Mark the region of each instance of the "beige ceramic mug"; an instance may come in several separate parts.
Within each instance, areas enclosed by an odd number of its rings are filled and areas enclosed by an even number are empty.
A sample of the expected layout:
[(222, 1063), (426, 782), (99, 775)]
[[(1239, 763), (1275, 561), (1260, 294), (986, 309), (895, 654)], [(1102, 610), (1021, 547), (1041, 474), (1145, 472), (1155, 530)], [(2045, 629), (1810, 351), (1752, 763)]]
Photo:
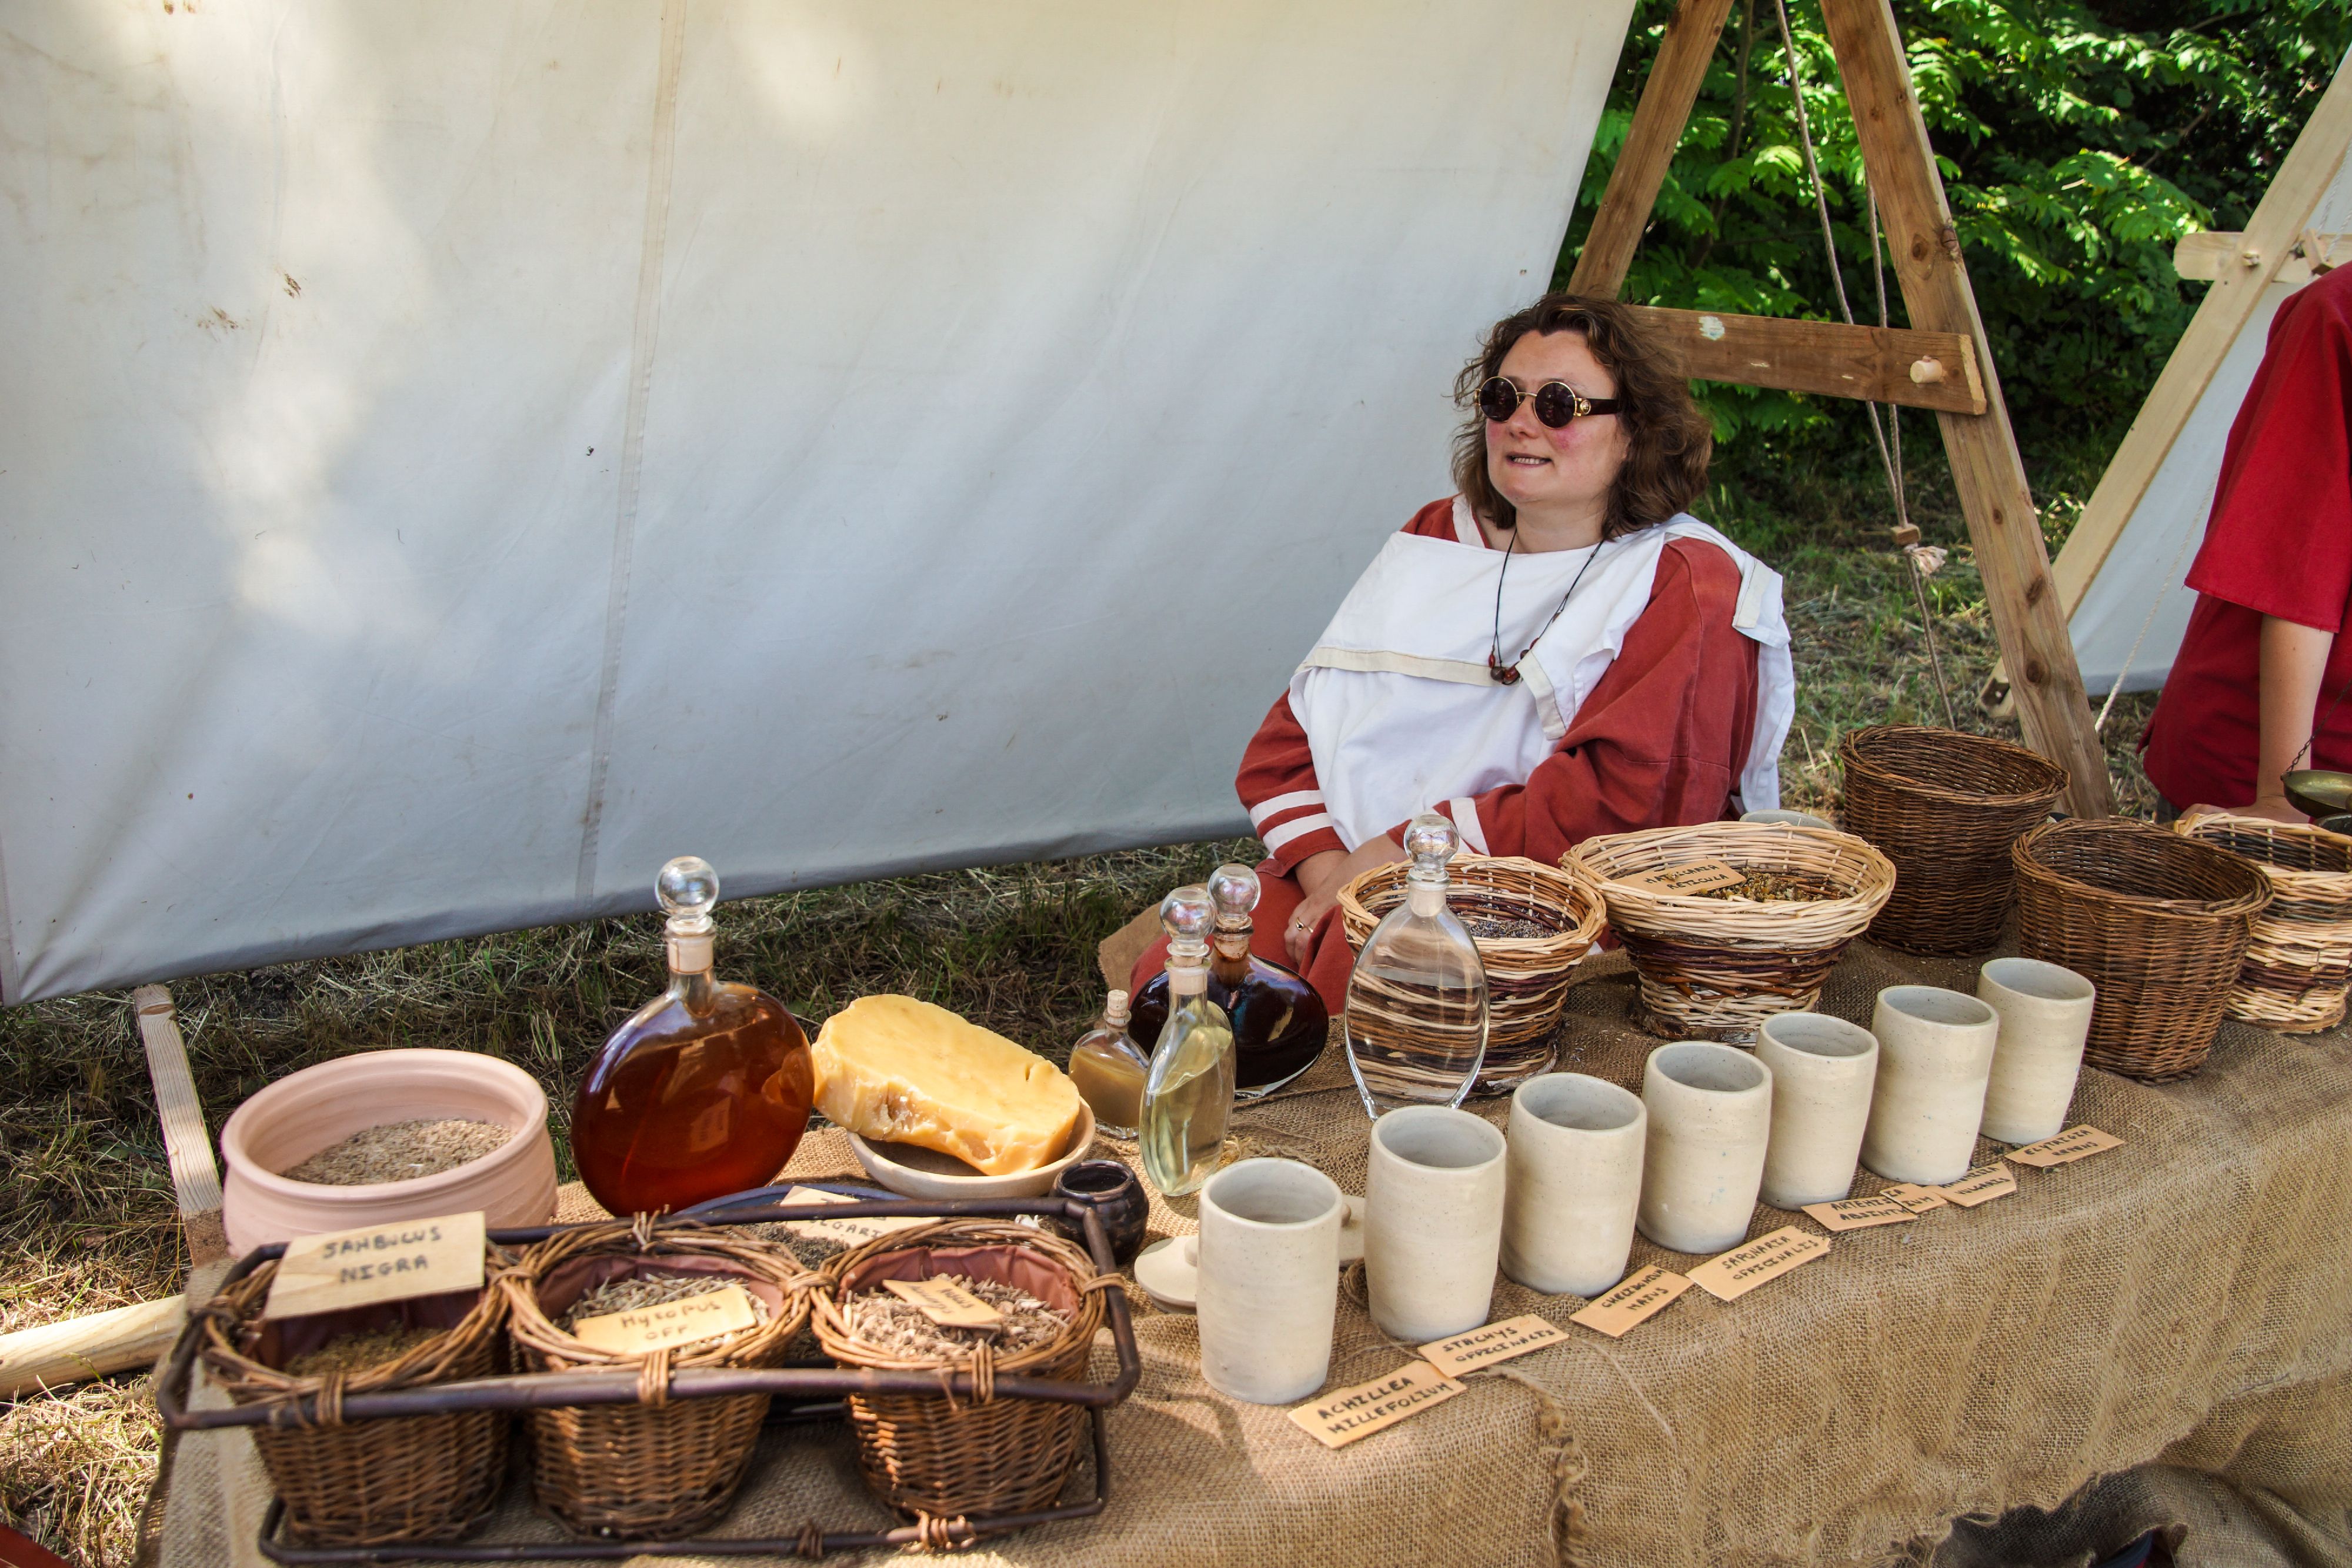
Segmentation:
[(1759, 1196), (1770, 1127), (1773, 1087), (1770, 1068), (1745, 1051), (1717, 1043), (1688, 1041), (1659, 1046), (1647, 1058), (1643, 1096), (1649, 1116), (1638, 1224), (1642, 1233), (1670, 1251), (1716, 1253), (1744, 1240)]
[(1417, 1343), (1463, 1331), (1486, 1321), (1500, 1248), (1506, 1184), (1504, 1134), (1470, 1112), (1443, 1106), (1411, 1106), (1390, 1110), (1372, 1124), (1366, 1191), (1365, 1262), (1369, 1303), (1373, 1320), (1391, 1335)]
[(1507, 1277), (1543, 1293), (1596, 1296), (1619, 1282), (1626, 1271), (1641, 1186), (1647, 1115), (1641, 1099), (1622, 1089), (1589, 1075), (1554, 1072), (1528, 1079), (1514, 1091), (1508, 1122), (1506, 1201), (1500, 1266)]
[(1983, 1110), (1998, 1034), (1999, 1017), (1986, 1003), (1960, 993), (1925, 985), (1900, 985), (1879, 992), (1872, 1029), (1880, 1045), (1879, 1065), (1862, 1157), (1867, 1168), (1893, 1181), (1938, 1186), (1959, 1179), (1969, 1169)]
[(1760, 1026), (1756, 1055), (1772, 1072), (1770, 1132), (1760, 1191), (1763, 1203), (1785, 1210), (1845, 1198), (1851, 1189), (1869, 1114), (1879, 1055), (1878, 1042), (1870, 1032), (1843, 1019), (1802, 1011), (1773, 1016)]
[(1319, 1389), (1328, 1375), (1336, 1310), (1340, 1230), (1345, 1208), (1341, 1194), (1328, 1177), (1297, 1161), (1263, 1158), (1237, 1162), (1213, 1175), (1201, 1190), (1196, 1307), (1202, 1373), (1212, 1386), (1236, 1399), (1256, 1404), (1287, 1404)]
[(2032, 1143), (2055, 1135), (2066, 1126), (2095, 1001), (2095, 988), (2088, 979), (2062, 966), (2021, 956), (1994, 959), (1982, 966), (1977, 994), (1999, 1015), (1998, 1040), (1989, 1081), (1981, 1130), (1984, 1136), (2012, 1144)]

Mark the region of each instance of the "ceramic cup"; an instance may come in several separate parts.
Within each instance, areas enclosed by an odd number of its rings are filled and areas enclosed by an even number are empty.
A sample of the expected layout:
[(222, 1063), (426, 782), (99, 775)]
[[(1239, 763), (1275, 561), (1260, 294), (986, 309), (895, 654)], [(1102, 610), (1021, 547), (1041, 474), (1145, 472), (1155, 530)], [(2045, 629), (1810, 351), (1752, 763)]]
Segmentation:
[(2095, 987), (2085, 977), (2061, 966), (2025, 957), (1993, 959), (1981, 968), (1977, 995), (1999, 1015), (1998, 1040), (1987, 1091), (1981, 1131), (1985, 1136), (2011, 1144), (2032, 1143), (2053, 1136), (2066, 1125), (2095, 1001)]
[(1852, 1185), (1870, 1110), (1879, 1056), (1878, 1042), (1870, 1032), (1844, 1020), (1815, 1013), (1799, 1012), (1776, 1015), (1761, 1025), (1756, 1054), (1773, 1074), (1770, 1131), (1760, 1191), (1763, 1203), (1786, 1210), (1845, 1198)]
[(1744, 1240), (1759, 1191), (1770, 1128), (1773, 1089), (1771, 1069), (1758, 1058), (1731, 1046), (1707, 1042), (1678, 1042), (1655, 1047), (1647, 1059), (1643, 1097), (1649, 1115), (1638, 1221), (1641, 1233), (1668, 1250), (1715, 1254)]
[(1372, 1124), (1366, 1192), (1365, 1258), (1370, 1310), (1376, 1323), (1391, 1335), (1417, 1343), (1466, 1331), (1486, 1321), (1500, 1247), (1506, 1186), (1506, 1138), (1494, 1126), (1470, 1112), (1442, 1106), (1412, 1106), (1388, 1111)]
[(1998, 1037), (1999, 1017), (1986, 1003), (1955, 991), (1924, 985), (1900, 985), (1879, 992), (1871, 1031), (1880, 1042), (1879, 1065), (1861, 1159), (1869, 1169), (1890, 1180), (1937, 1186), (1958, 1179), (1969, 1170)]
[(1514, 1091), (1508, 1121), (1505, 1215), (1500, 1255), (1502, 1270), (1511, 1279), (1546, 1294), (1599, 1295), (1623, 1279), (1628, 1260), (1641, 1187), (1647, 1115), (1641, 1099), (1621, 1088), (1584, 1074), (1553, 1073), (1529, 1079)]
[(1213, 1387), (1236, 1399), (1257, 1404), (1287, 1404), (1319, 1389), (1328, 1375), (1336, 1310), (1342, 1196), (1329, 1178), (1296, 1160), (1260, 1158), (1237, 1162), (1213, 1175), (1200, 1191), (1197, 1309), (1202, 1373)]

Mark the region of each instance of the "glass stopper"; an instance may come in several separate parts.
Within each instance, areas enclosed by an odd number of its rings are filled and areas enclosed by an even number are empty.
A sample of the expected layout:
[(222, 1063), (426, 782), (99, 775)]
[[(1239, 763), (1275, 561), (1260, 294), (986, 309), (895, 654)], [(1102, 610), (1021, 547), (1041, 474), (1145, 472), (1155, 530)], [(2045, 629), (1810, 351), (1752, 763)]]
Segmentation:
[(1261, 897), (1261, 885), (1254, 869), (1237, 863), (1228, 863), (1218, 868), (1208, 882), (1207, 890), (1216, 910), (1216, 923), (1220, 929), (1237, 929), (1248, 925), (1250, 915)]
[(1444, 814), (1424, 812), (1415, 816), (1406, 830), (1403, 847), (1414, 860), (1411, 878), (1417, 881), (1444, 883), (1447, 879), (1446, 865), (1458, 850), (1459, 839), (1455, 826)]
[(1208, 950), (1207, 937), (1213, 924), (1213, 904), (1205, 887), (1191, 884), (1173, 890), (1163, 900), (1160, 911), (1160, 922), (1171, 942), (1170, 951), (1171, 957), (1204, 960)]
[(713, 930), (710, 911), (719, 900), (720, 883), (715, 869), (700, 857), (688, 856), (672, 859), (664, 866), (656, 881), (656, 897), (668, 915), (668, 930), (675, 934), (700, 934)]

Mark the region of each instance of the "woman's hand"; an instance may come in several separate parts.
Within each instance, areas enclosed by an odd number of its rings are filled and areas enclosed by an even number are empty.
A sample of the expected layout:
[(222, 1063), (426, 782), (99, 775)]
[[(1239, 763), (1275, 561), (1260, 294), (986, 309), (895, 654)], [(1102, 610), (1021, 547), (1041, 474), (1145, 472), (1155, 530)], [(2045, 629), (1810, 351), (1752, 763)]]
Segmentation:
[(1340, 889), (1366, 869), (1408, 858), (1399, 845), (1384, 834), (1371, 838), (1352, 852), (1324, 851), (1307, 858), (1294, 872), (1306, 894), (1284, 931), (1285, 947), (1294, 967), (1304, 973), (1311, 958), (1313, 935), (1333, 906)]

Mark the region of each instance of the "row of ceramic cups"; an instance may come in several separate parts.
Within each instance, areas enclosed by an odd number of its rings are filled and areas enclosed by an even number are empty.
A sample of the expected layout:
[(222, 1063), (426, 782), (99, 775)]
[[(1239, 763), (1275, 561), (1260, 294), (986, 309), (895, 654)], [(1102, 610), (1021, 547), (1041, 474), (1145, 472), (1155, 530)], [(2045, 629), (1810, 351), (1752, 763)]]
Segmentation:
[[(1758, 1198), (1782, 1209), (1845, 1197), (1858, 1163), (1892, 1180), (1941, 1185), (1967, 1173), (1979, 1129), (2003, 1142), (2032, 1142), (2061, 1131), (2070, 1107), (2095, 992), (2075, 973), (2028, 959), (1998, 959), (1982, 969), (1978, 997), (1929, 986), (1895, 986), (1880, 993), (1871, 1030), (1818, 1014), (1784, 1014), (1765, 1025), (1755, 1054), (1711, 1042), (1675, 1042), (1650, 1053), (1641, 1097), (1586, 1074), (1544, 1074), (1515, 1091), (1507, 1136), (1480, 1117), (1447, 1107), (1400, 1108), (1373, 1123), (1365, 1197), (1365, 1273), (1370, 1315), (1389, 1335), (1419, 1343), (1465, 1331), (1486, 1321), (1496, 1270), (1546, 1294), (1599, 1295), (1624, 1277), (1635, 1228), (1671, 1251), (1713, 1254), (1743, 1240)], [(1294, 1161), (1255, 1158), (1221, 1170), (1202, 1189), (1197, 1309), (1204, 1377), (1223, 1394), (1255, 1403), (1291, 1403), (1317, 1391), (1328, 1374), (1344, 1199), (1328, 1176)]]

